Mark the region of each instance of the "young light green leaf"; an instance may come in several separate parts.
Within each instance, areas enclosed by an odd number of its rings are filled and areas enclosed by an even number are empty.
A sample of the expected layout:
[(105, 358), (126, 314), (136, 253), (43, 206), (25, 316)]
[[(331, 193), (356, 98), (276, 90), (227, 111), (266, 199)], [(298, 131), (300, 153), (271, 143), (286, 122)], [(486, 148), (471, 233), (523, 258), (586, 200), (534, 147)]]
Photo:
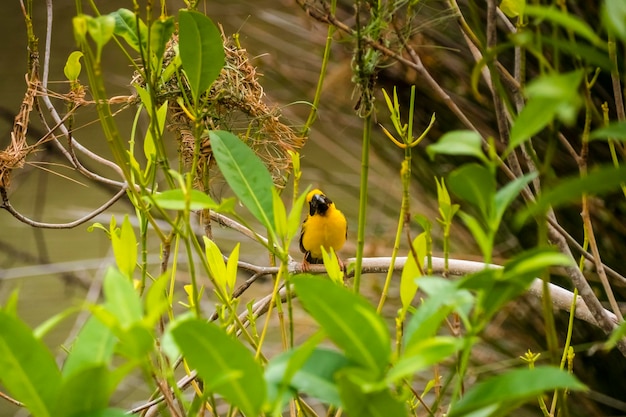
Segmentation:
[[(155, 140), (162, 140), (162, 137), (161, 137), (155, 139), (153, 135), (153, 129), (148, 129), (145, 138), (143, 147), (145, 156), (148, 161), (154, 161), (156, 154), (156, 149)], [(160, 135), (162, 135), (164, 131), (168, 105), (167, 99), (157, 110), (157, 117), (156, 121), (156, 126)]]
[(187, 209), (187, 203), (186, 198), (189, 197), (189, 210), (213, 209), (216, 210), (220, 207), (212, 198), (202, 191), (194, 189), (190, 190), (188, 196), (185, 193), (182, 189), (173, 189), (159, 193), (154, 196), (154, 200), (158, 206), (164, 209), (184, 211), (183, 210)]
[(468, 130), (460, 130), (456, 131), (452, 131), (445, 134), (434, 144), (427, 146), (427, 152), (432, 160), (436, 154), (473, 156), (476, 157), (485, 163), (489, 162), (482, 149), (482, 138), (477, 132)]
[(401, 276), (400, 287), (400, 295), (402, 306), (402, 317), (406, 313), (414, 298), (418, 288), (417, 280), (415, 279), (422, 275), (421, 271), (423, 270), (423, 261), (426, 255), (426, 241), (427, 233), (422, 231), (414, 240), (412, 245), (418, 259), (413, 256), (413, 251), (409, 251)]
[(61, 382), (61, 375), (52, 354), (41, 340), (35, 338), (30, 328), (20, 320), (0, 309), (0, 370), (0, 381), (5, 389), (10, 393), (12, 397), (23, 403), (32, 415), (39, 417), (55, 417), (54, 410)]
[(587, 388), (572, 375), (555, 367), (542, 366), (531, 369), (516, 369), (491, 378), (476, 385), (467, 391), (461, 400), (452, 406), (449, 416), (454, 417), (466, 416), (475, 411), (492, 405), (505, 406), (509, 404), (517, 404), (534, 399), (544, 392), (558, 389), (583, 390)]
[(295, 236), (301, 226), (302, 209), (304, 205), (305, 199), (310, 187), (307, 187), (304, 193), (303, 193), (296, 199), (288, 217), (288, 235), (290, 238)]
[(113, 36), (116, 24), (115, 17), (111, 15), (102, 15), (97, 17), (93, 17), (87, 20), (87, 30), (97, 46), (97, 60), (99, 63), (102, 49), (109, 41)]
[(228, 335), (221, 329), (215, 325), (200, 319), (191, 319), (176, 324), (168, 330), (182, 352), (189, 366), (197, 371), (204, 384), (205, 390), (219, 394), (242, 411), (245, 416), (258, 416), (266, 396), (266, 386), (261, 367), (254, 359), (253, 355), (242, 343)]
[(64, 67), (64, 74), (69, 81), (73, 82), (77, 81), (81, 71), (82, 67), (79, 59), (83, 57), (83, 53), (79, 51), (73, 51), (68, 58)]
[(276, 187), (272, 187), (273, 204), (274, 216), (274, 222), (276, 230), (276, 233), (279, 239), (286, 239), (288, 236), (288, 230), (286, 209), (284, 204), (280, 196)]
[(141, 44), (145, 52), (148, 35), (148, 31), (147, 27), (143, 21), (131, 11), (127, 9), (121, 8), (110, 14), (115, 20), (114, 34), (123, 38), (128, 44), (132, 48), (137, 52), (141, 52)]
[(225, 62), (225, 56), (222, 38), (219, 30), (210, 18), (198, 12), (181, 9), (179, 13), (179, 51), (184, 71), (188, 79), (194, 102), (198, 103), (200, 95), (204, 93), (218, 77)]
[(502, 0), (499, 6), (502, 11), (509, 17), (512, 18), (520, 16), (523, 16), (524, 11), (526, 3), (526, 0)]
[(275, 231), (274, 220), (272, 190), (274, 186), (271, 175), (263, 163), (253, 151), (234, 134), (224, 131), (210, 131), (210, 137), (212, 149), (219, 168), (234, 193), (255, 217), (270, 231)]
[(116, 263), (120, 272), (124, 274), (129, 280), (132, 279), (137, 262), (137, 239), (132, 225), (130, 222), (128, 215), (125, 215), (124, 220), (119, 230), (114, 227), (114, 216), (112, 220), (112, 226), (110, 233), (113, 251)]
[(322, 253), (322, 259), (328, 275), (332, 281), (339, 285), (343, 285), (344, 280), (344, 276), (343, 272), (340, 267), (339, 263), (338, 258), (334, 250), (334, 248), (330, 247), (330, 251), (328, 253), (323, 246), (321, 247)]
[(144, 306), (146, 314), (143, 320), (144, 324), (148, 327), (151, 327), (157, 324), (161, 316), (171, 307), (168, 298), (167, 289), (172, 278), (168, 272), (164, 272), (156, 281), (153, 281), (145, 295)]
[(299, 298), (304, 306), (330, 337), (345, 353), (347, 357), (353, 360), (362, 366), (382, 375), (387, 366), (390, 356), (390, 338), (385, 323), (370, 303), (362, 297), (345, 288), (334, 283), (330, 280), (310, 275), (301, 275), (293, 278), (293, 282)]
[(479, 221), (473, 216), (467, 213), (461, 211), (458, 215), (470, 232), (474, 238), (480, 249), (483, 255), (486, 256), (491, 253), (494, 244), (493, 239), (493, 233), (486, 231)]
[(237, 275), (239, 255), (240, 249), (240, 242), (238, 242), (233, 249), (228, 259), (226, 268), (227, 284), (228, 291), (231, 296), (235, 288)]
[(211, 275), (217, 284), (224, 293), (229, 293), (227, 286), (227, 272), (226, 267), (222, 253), (218, 246), (213, 241), (207, 237), (203, 236), (205, 247), (205, 252), (209, 268)]

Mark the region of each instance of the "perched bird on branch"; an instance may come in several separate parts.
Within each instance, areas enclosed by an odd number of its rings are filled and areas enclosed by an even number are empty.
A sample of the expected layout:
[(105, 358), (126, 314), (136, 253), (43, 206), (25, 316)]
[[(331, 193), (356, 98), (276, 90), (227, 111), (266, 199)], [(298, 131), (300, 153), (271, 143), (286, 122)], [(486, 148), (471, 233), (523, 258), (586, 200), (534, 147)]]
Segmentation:
[[(323, 262), (322, 247), (328, 252), (332, 247), (336, 253), (340, 250), (346, 242), (347, 236), (347, 222), (345, 217), (341, 211), (336, 208), (334, 203), (319, 189), (314, 189), (307, 194), (306, 201), (309, 206), (309, 212), (305, 220), (302, 225), (299, 244), (301, 251), (305, 254), (302, 265), (304, 271), (308, 270), (309, 264), (318, 264)], [(343, 263), (339, 260), (340, 267), (343, 269)]]

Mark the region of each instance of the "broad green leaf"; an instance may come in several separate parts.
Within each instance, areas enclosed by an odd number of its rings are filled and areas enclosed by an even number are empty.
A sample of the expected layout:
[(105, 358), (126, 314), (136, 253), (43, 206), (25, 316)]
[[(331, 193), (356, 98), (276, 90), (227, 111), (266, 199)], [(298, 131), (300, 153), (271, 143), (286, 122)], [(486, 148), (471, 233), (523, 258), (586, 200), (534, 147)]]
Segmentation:
[(162, 59), (167, 43), (170, 39), (175, 29), (175, 23), (173, 15), (168, 17), (161, 16), (151, 24), (150, 33), (150, 41), (151, 51), (159, 62)]
[(124, 220), (118, 233), (112, 226), (111, 231), (111, 238), (113, 251), (117, 265), (120, 271), (130, 280), (133, 278), (135, 268), (136, 268), (138, 254), (137, 253), (137, 239), (132, 225), (130, 222), (128, 215), (125, 215)]
[(423, 232), (415, 238), (412, 245), (417, 255), (417, 260), (413, 255), (413, 251), (409, 251), (401, 276), (400, 287), (400, 296), (402, 305), (403, 317), (411, 304), (414, 298), (418, 288), (417, 280), (415, 279), (422, 275), (420, 271), (423, 270), (423, 261), (426, 255), (426, 241), (427, 233)]
[(570, 31), (586, 39), (597, 47), (602, 48), (606, 48), (605, 42), (598, 36), (596, 31), (583, 20), (576, 16), (560, 10), (555, 7), (538, 6), (527, 4), (524, 13), (529, 16), (533, 16), (541, 20), (547, 20), (563, 27), (566, 31)]
[(405, 351), (412, 352), (415, 346), (417, 346), (425, 340), (433, 337), (441, 326), (446, 317), (452, 312), (456, 312), (463, 316), (466, 314), (473, 302), (473, 297), (467, 290), (457, 288), (456, 284), (440, 277), (423, 277), (418, 279), (418, 284), (427, 292), (428, 296), (418, 307), (406, 326), (404, 334), (404, 345)]
[(326, 273), (331, 280), (337, 284), (343, 285), (344, 280), (344, 276), (343, 272), (340, 267), (339, 263), (338, 258), (333, 248), (331, 247), (329, 252), (326, 251), (324, 247), (321, 247), (322, 253), (322, 257), (324, 265), (326, 269)]
[(450, 190), (459, 197), (465, 201), (475, 206), (479, 211), (484, 221), (488, 224), (493, 215), (493, 207), (496, 189), (496, 183), (493, 175), (488, 168), (478, 164), (473, 163), (466, 164), (455, 170), (449, 176), (448, 181)]
[(542, 248), (538, 247), (530, 250), (525, 251), (508, 261), (504, 266), (502, 280), (515, 279), (519, 279), (522, 277), (529, 277), (526, 279), (531, 280), (538, 276), (544, 269), (553, 266), (574, 266), (572, 258), (551, 248)]
[(106, 409), (110, 399), (112, 392), (109, 380), (110, 371), (106, 365), (101, 364), (90, 367), (86, 367), (63, 378), (63, 383), (60, 390), (58, 398), (57, 407), (54, 415), (58, 417), (70, 417), (86, 415)]
[[(338, 388), (335, 380), (336, 373), (352, 364), (344, 355), (336, 351), (325, 348), (315, 348), (305, 359), (286, 381), (284, 377), (294, 358), (300, 350), (286, 352), (273, 358), (266, 367), (265, 378), (269, 386), (280, 392), (283, 384), (287, 384), (290, 391), (289, 397), (293, 397), (297, 393), (304, 394), (336, 407), (341, 407), (341, 403)], [(283, 406), (287, 398), (282, 401)]]
[(203, 236), (205, 247), (205, 253), (210, 273), (213, 278), (222, 291), (223, 292), (229, 294), (227, 286), (227, 272), (224, 258), (221, 251), (215, 242), (205, 236)]
[(227, 284), (227, 288), (231, 296), (235, 288), (237, 275), (239, 255), (240, 251), (240, 242), (238, 242), (233, 249), (228, 259), (226, 268)]
[(386, 387), (383, 389), (372, 391), (365, 388), (369, 383), (361, 380), (357, 375), (347, 370), (339, 373), (338, 386), (343, 405), (348, 415), (362, 417), (380, 417), (387, 416), (400, 417), (407, 416), (407, 409), (405, 403), (391, 393), (390, 389)]
[(524, 11), (526, 4), (526, 0), (502, 0), (499, 7), (507, 16), (511, 18), (519, 16), (523, 16)]
[(476, 218), (471, 215), (464, 212), (459, 212), (459, 217), (467, 227), (474, 238), (484, 256), (491, 254), (493, 246), (493, 234), (488, 231), (484, 229), (484, 227)]
[(140, 45), (143, 45), (144, 52), (148, 36), (148, 32), (147, 27), (144, 22), (128, 9), (121, 8), (110, 14), (115, 20), (114, 34), (123, 38), (131, 48), (140, 53)]
[(61, 376), (52, 354), (40, 339), (36, 339), (29, 327), (17, 318), (0, 309), (0, 381), (11, 396), (24, 404), (31, 414), (37, 417), (56, 417), (53, 413), (61, 383)]
[(290, 238), (294, 237), (299, 230), (301, 225), (302, 210), (304, 205), (305, 199), (311, 187), (307, 187), (304, 193), (301, 194), (296, 200), (288, 216), (288, 235)]
[(287, 215), (285, 206), (282, 200), (278, 191), (275, 187), (272, 187), (273, 206), (274, 214), (274, 222), (276, 230), (277, 237), (282, 240), (288, 238), (288, 232)]
[(318, 322), (334, 343), (338, 345), (345, 352), (346, 356), (363, 366), (382, 375), (388, 364), (390, 356), (390, 337), (385, 323), (370, 303), (362, 297), (341, 286), (334, 283), (330, 280), (310, 275), (302, 275), (292, 278), (296, 291), (301, 302), (314, 319)]
[(71, 417), (128, 417), (127, 411), (121, 409), (107, 408), (107, 409), (91, 412)]
[(143, 321), (148, 326), (152, 326), (156, 325), (161, 315), (165, 313), (170, 306), (168, 298), (167, 289), (171, 279), (170, 275), (166, 272), (159, 277), (156, 281), (152, 282), (145, 296), (144, 305), (146, 314)]
[(230, 403), (238, 408), (247, 416), (258, 416), (266, 396), (266, 387), (261, 366), (255, 362), (253, 355), (242, 343), (228, 335), (214, 324), (198, 319), (192, 319), (176, 324), (169, 330), (191, 368), (196, 369), (204, 384), (205, 391), (219, 393)]
[[(199, 190), (193, 189), (187, 194), (181, 189), (173, 189), (159, 193), (154, 196), (154, 200), (158, 206), (164, 209), (184, 211), (188, 208), (190, 210), (213, 209), (218, 209), (220, 206), (209, 196), (205, 193)], [(187, 207), (187, 198), (189, 199), (188, 203)]]
[(509, 145), (506, 152), (510, 152), (515, 148), (519, 146), (546, 127), (551, 121), (557, 118), (570, 125), (575, 118), (582, 101), (578, 94), (578, 89), (583, 77), (583, 71), (578, 70), (567, 73), (560, 73), (543, 75), (529, 83), (524, 93), (530, 98), (515, 120), (511, 129)]
[(80, 58), (83, 57), (83, 53), (79, 51), (73, 51), (68, 58), (64, 67), (64, 74), (69, 81), (77, 81), (81, 71), (82, 65), (81, 67)]
[(109, 364), (113, 356), (115, 344), (117, 339), (111, 330), (95, 317), (91, 316), (87, 321), (74, 341), (63, 367), (63, 378), (67, 379), (73, 374), (92, 367)]
[(613, 140), (626, 141), (626, 121), (619, 121), (609, 124), (609, 125), (595, 130), (590, 133), (589, 138), (591, 140), (596, 140), (609, 139)]
[(544, 366), (532, 369), (525, 368), (512, 370), (500, 375), (491, 378), (472, 387), (465, 393), (464, 397), (452, 406), (449, 417), (460, 417), (482, 408), (495, 405), (518, 404), (535, 399), (544, 392), (558, 389), (583, 390), (587, 388), (572, 375), (555, 367)]
[(87, 20), (87, 30), (97, 46), (97, 60), (99, 63), (102, 49), (109, 41), (113, 36), (116, 24), (115, 16), (109, 15), (102, 15), (97, 17), (93, 17)]
[(409, 377), (442, 361), (462, 349), (466, 341), (460, 338), (447, 336), (429, 338), (419, 341), (412, 345), (410, 350), (404, 352), (390, 370), (387, 374), (386, 378), (389, 384), (392, 384), (400, 381), (404, 378)]
[[(162, 136), (154, 139), (153, 133), (153, 129), (151, 127), (146, 133), (143, 146), (145, 158), (149, 161), (154, 161), (156, 153), (156, 149), (155, 140), (162, 140)], [(157, 110), (157, 119), (152, 121), (152, 123), (156, 123), (156, 127), (160, 135), (162, 135), (164, 131), (168, 105), (167, 99)]]
[(602, 7), (601, 14), (604, 25), (608, 30), (608, 31), (616, 36), (624, 42), (626, 39), (626, 2), (619, 0), (604, 0), (601, 7)]
[(179, 52), (182, 63), (195, 103), (198, 103), (200, 95), (204, 93), (218, 77), (225, 62), (225, 56), (223, 44), (219, 29), (215, 25), (208, 17), (198, 12), (189, 10), (179, 10)]
[(234, 134), (224, 131), (210, 131), (211, 146), (218, 165), (227, 182), (235, 194), (248, 209), (268, 230), (275, 231), (274, 220), (272, 189), (274, 185), (270, 173), (256, 154)]
[(125, 326), (122, 322), (122, 326), (115, 329), (115, 334), (118, 336), (119, 342), (116, 349), (120, 354), (134, 360), (140, 361), (146, 359), (148, 354), (151, 352), (154, 346), (154, 337), (150, 328), (149, 328), (142, 322), (136, 322), (130, 326)]
[(484, 162), (489, 162), (482, 149), (482, 138), (477, 132), (468, 130), (459, 130), (457, 131), (452, 131), (445, 134), (434, 144), (427, 146), (427, 152), (432, 160), (436, 154), (474, 156)]
[(105, 310), (112, 314), (122, 328), (128, 328), (142, 319), (142, 307), (140, 298), (133, 286), (132, 282), (126, 277), (122, 275), (114, 268), (109, 268), (106, 273), (103, 284), (103, 291), (106, 299)]
[(508, 183), (497, 192), (495, 196), (495, 214), (494, 218), (495, 226), (498, 226), (506, 210), (512, 202), (524, 188), (524, 187), (538, 176), (537, 172), (533, 172), (518, 178)]
[(539, 215), (546, 212), (550, 207), (555, 208), (570, 203), (578, 202), (583, 194), (602, 195), (612, 191), (618, 191), (623, 183), (626, 183), (626, 167), (602, 166), (592, 170), (585, 176), (581, 177), (577, 176), (567, 178), (551, 188), (544, 188), (548, 190), (541, 194), (534, 204), (530, 205), (518, 215), (516, 220), (518, 224), (525, 222), (529, 217)]

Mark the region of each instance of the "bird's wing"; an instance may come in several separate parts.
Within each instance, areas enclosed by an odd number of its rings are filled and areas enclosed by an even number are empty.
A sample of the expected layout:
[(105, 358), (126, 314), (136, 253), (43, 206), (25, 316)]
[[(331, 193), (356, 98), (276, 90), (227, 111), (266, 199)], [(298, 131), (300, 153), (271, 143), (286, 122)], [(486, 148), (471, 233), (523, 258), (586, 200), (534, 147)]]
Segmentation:
[(308, 217), (306, 218), (302, 224), (301, 229), (299, 240), (299, 245), (301, 252), (306, 254), (308, 252), (306, 248), (304, 248), (303, 243), (303, 238), (305, 230), (306, 224)]

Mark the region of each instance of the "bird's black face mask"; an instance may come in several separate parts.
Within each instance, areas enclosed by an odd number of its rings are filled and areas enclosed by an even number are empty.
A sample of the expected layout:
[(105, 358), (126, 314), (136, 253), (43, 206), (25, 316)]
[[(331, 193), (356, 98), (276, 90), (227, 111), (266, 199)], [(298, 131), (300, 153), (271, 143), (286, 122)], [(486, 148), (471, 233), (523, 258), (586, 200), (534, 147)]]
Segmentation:
[(310, 215), (312, 216), (316, 214), (325, 215), (326, 211), (327, 211), (329, 206), (333, 202), (324, 195), (320, 194), (315, 194), (312, 198), (309, 204), (310, 206)]

